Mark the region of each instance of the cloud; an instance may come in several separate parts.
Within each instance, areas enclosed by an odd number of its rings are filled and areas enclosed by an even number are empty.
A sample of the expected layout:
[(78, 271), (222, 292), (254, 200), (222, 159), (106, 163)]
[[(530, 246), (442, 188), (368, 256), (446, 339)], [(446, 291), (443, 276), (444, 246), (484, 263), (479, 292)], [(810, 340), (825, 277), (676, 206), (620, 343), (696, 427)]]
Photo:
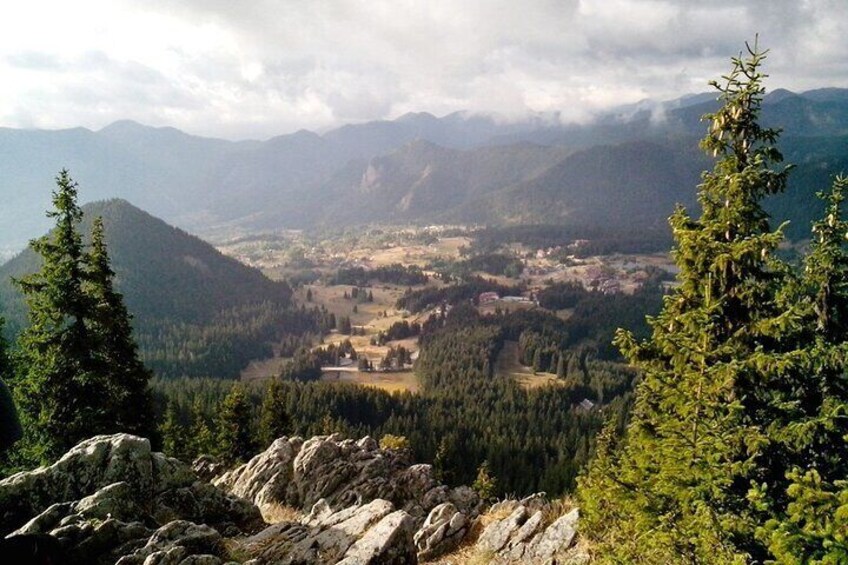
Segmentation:
[(685, 0), (515, 0), (254, 0), (246, 3), (227, 0), (111, 0), (84, 0), (72, 3), (34, 0), (18, 4), (0, 23), (0, 125), (16, 127), (99, 127), (125, 117), (154, 125), (172, 125), (193, 133), (237, 138), (266, 137), (302, 128), (323, 129), (352, 121), (392, 118), (413, 110), (440, 114), (463, 110), (518, 116), (531, 112), (557, 112), (566, 120), (586, 120), (599, 110), (648, 98), (667, 99), (707, 89), (707, 81), (725, 71), (731, 57), (759, 32), (761, 44), (772, 49), (767, 69), (772, 76), (769, 86), (800, 90), (822, 86), (848, 86), (848, 5), (842, 0), (763, 0), (696, 3)]

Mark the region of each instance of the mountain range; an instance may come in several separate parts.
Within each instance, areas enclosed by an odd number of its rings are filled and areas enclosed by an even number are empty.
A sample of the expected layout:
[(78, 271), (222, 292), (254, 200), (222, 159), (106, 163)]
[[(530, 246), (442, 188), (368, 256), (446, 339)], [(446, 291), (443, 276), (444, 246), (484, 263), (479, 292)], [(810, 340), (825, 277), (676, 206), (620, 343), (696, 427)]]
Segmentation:
[[(699, 172), (710, 164), (696, 146), (706, 127), (699, 117), (717, 107), (715, 96), (704, 94), (659, 104), (648, 102), (618, 108), (586, 124), (562, 124), (554, 114), (510, 123), (493, 117), (459, 113), (438, 118), (426, 113), (408, 114), (395, 120), (349, 125), (321, 134), (302, 131), (265, 140), (236, 142), (192, 136), (172, 128), (152, 128), (132, 122), (117, 122), (96, 132), (81, 128), (56, 131), (0, 129), (0, 191), (4, 203), (0, 213), (0, 250), (17, 250), (49, 226), (43, 212), (48, 208), (53, 174), (66, 167), (79, 182), (82, 202), (121, 197), (189, 231), (206, 236), (233, 232), (348, 225), (369, 222), (412, 222), (455, 221), (500, 224), (553, 222), (577, 225), (639, 227), (662, 225), (676, 202), (692, 205)], [(810, 194), (829, 185), (828, 174), (845, 169), (848, 144), (848, 89), (821, 89), (798, 94), (778, 89), (764, 99), (762, 123), (785, 129), (781, 145), (789, 160), (798, 164), (789, 193), (770, 205), (776, 215), (786, 213), (802, 236), (809, 220)]]

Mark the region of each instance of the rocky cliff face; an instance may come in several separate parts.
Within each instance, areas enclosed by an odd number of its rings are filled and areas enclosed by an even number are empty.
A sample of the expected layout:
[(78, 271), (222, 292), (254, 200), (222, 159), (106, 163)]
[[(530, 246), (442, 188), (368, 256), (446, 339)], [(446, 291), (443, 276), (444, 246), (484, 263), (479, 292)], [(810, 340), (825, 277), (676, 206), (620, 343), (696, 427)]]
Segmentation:
[[(79, 444), (52, 465), (0, 480), (0, 536), (48, 535), (57, 541), (63, 564), (168, 565), (220, 565), (224, 563), (274, 564), (341, 563), (348, 565), (406, 564), (441, 558), (464, 543), (493, 562), (542, 563), (576, 556), (570, 549), (575, 535), (576, 511), (548, 525), (543, 524), (541, 501), (515, 503), (498, 509), (500, 519), (480, 521), (481, 501), (468, 487), (451, 489), (437, 482), (429, 465), (412, 465), (404, 452), (380, 449), (371, 437), (356, 442), (329, 435), (309, 439), (281, 438), (247, 464), (207, 481), (221, 470), (208, 460), (196, 462), (203, 479), (186, 464), (151, 450), (148, 439), (122, 434), (96, 437)], [(282, 506), (302, 510), (277, 524), (267, 523)], [(462, 563), (449, 556), (444, 563)]]

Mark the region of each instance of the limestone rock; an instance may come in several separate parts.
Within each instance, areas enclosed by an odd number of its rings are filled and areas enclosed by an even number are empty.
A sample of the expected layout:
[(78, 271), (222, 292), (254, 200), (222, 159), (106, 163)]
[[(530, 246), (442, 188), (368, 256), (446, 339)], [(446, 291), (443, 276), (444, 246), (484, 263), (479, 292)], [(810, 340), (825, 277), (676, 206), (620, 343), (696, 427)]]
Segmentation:
[(192, 462), (192, 470), (199, 479), (206, 482), (211, 482), (222, 475), (227, 471), (226, 466), (223, 462), (210, 455), (201, 455)]
[(523, 506), (518, 506), (508, 517), (502, 520), (492, 522), (487, 526), (481, 535), (477, 543), (477, 547), (483, 552), (497, 553), (506, 547), (514, 533), (518, 531), (528, 518), (527, 509)]
[(413, 535), (419, 559), (426, 560), (434, 558), (451, 551), (459, 545), (467, 533), (470, 525), (468, 518), (451, 503), (447, 502), (435, 507), (430, 513), (421, 528)]
[(153, 457), (148, 440), (125, 434), (110, 436), (97, 436), (83, 442), (73, 448), (54, 464), (31, 471), (19, 473), (0, 481), (0, 535), (5, 535), (54, 504), (79, 500), (96, 492), (103, 487), (119, 482), (126, 482), (132, 491), (142, 496), (150, 496), (157, 486), (154, 482)]
[(482, 504), (474, 491), (466, 487), (451, 489), (436, 482), (431, 465), (411, 465), (407, 453), (401, 450), (384, 450), (379, 448), (376, 441), (369, 437), (357, 441), (341, 440), (338, 435), (314, 437), (305, 441), (298, 437), (278, 439), (264, 452), (251, 459), (248, 463), (214, 480), (213, 484), (253, 502), (267, 515), (278, 505), (293, 506), (307, 511), (323, 498), (333, 508), (353, 506), (379, 499), (387, 500), (413, 517), (416, 524), (422, 523), (431, 509), (445, 502), (450, 502), (468, 516), (477, 515)]
[(176, 520), (160, 528), (152, 535), (144, 546), (118, 560), (116, 565), (178, 565), (184, 563), (187, 557), (194, 556), (215, 556), (215, 565), (220, 564), (221, 560), (217, 556), (222, 553), (222, 535), (209, 526), (196, 524), (182, 520)]
[(490, 510), (490, 514), (511, 511), (507, 517), (491, 522), (485, 529), (477, 541), (475, 547), (475, 552), (480, 555), (488, 555), (490, 563), (494, 565), (520, 564), (539, 565), (554, 563), (569, 564), (586, 563), (589, 557), (574, 547), (579, 511), (575, 509), (560, 517), (548, 526), (544, 527), (544, 513), (549, 510), (547, 503), (536, 498), (519, 501), (507, 501), (493, 506)]
[(326, 500), (318, 502), (314, 511), (300, 523), (293, 522), (276, 524), (247, 539), (242, 548), (245, 553), (257, 556), (262, 563), (286, 564), (361, 563), (416, 563), (415, 548), (412, 539), (412, 518), (404, 511), (396, 511), (390, 502), (378, 499), (367, 504), (345, 508), (337, 512), (327, 512)]
[[(15, 530), (19, 534), (49, 534), (56, 538), (71, 564), (113, 564), (123, 556), (134, 555), (149, 543), (154, 530), (170, 523), (184, 523), (188, 520), (203, 523), (220, 539), (222, 534), (238, 535), (244, 530), (252, 531), (261, 521), (259, 511), (253, 504), (200, 481), (186, 464), (152, 451), (148, 440), (125, 434), (98, 436), (80, 443), (52, 465), (17, 474), (0, 482), (0, 536)], [(191, 551), (180, 557), (180, 551), (157, 547), (145, 553), (139, 564), (149, 559), (154, 563), (164, 563), (210, 552)]]
[(412, 519), (405, 511), (396, 511), (386, 516), (353, 545), (346, 553), (344, 559), (339, 561), (339, 565), (404, 565), (417, 562), (416, 554), (412, 536)]
[(530, 545), (529, 549), (532, 553), (533, 557), (541, 562), (543, 562), (553, 557), (561, 551), (568, 549), (571, 545), (575, 537), (579, 513), (578, 509), (575, 509), (570, 512), (562, 516), (555, 521), (536, 539)]

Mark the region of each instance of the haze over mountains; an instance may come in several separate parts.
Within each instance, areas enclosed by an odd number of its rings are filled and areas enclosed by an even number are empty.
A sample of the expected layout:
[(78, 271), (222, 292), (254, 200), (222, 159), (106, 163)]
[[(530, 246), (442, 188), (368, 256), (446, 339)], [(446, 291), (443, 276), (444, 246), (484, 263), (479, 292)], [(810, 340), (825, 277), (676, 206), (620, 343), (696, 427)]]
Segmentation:
[[(645, 103), (621, 108), (585, 125), (563, 125), (549, 115), (518, 123), (501, 123), (494, 118), (457, 113), (440, 118), (424, 113), (407, 115), (395, 120), (345, 126), (321, 135), (304, 131), (260, 141), (235, 142), (192, 136), (172, 128), (153, 128), (130, 122), (117, 122), (97, 132), (81, 128), (57, 131), (0, 129), (0, 194), (4, 195), (0, 215), (0, 251), (18, 250), (50, 225), (43, 213), (48, 208), (53, 175), (64, 166), (80, 183), (81, 202), (120, 197), (195, 234), (208, 235), (226, 230), (258, 230), (352, 225), (369, 222), (475, 222), (495, 224), (552, 223), (634, 229), (662, 227), (675, 202), (692, 205), (693, 188), (707, 162), (696, 146), (705, 128), (698, 118), (716, 106), (713, 94), (693, 96), (662, 104)], [(763, 124), (785, 128), (780, 145), (789, 162), (797, 163), (788, 194), (774, 199), (770, 207), (778, 218), (788, 217), (794, 221), (790, 235), (802, 238), (816, 205), (809, 195), (828, 185), (828, 171), (848, 170), (848, 89), (823, 89), (797, 94), (779, 89), (765, 97)]]

